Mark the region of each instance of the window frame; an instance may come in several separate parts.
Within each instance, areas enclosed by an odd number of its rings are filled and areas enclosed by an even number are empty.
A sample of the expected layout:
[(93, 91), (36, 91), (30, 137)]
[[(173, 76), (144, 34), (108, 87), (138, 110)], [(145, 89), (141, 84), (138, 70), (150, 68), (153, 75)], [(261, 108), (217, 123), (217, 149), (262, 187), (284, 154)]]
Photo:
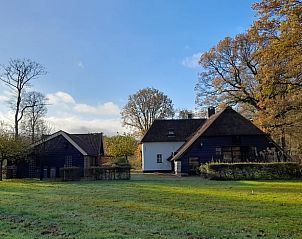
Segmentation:
[(64, 168), (69, 168), (73, 167), (73, 159), (72, 155), (66, 155), (65, 158), (64, 164)]
[(156, 160), (157, 158), (157, 163), (162, 163), (162, 154), (157, 154)]

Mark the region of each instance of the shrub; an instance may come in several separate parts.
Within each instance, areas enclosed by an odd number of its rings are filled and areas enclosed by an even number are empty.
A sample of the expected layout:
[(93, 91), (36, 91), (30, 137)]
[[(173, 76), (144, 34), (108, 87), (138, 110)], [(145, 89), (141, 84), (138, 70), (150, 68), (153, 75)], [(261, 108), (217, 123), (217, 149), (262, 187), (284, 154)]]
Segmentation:
[(200, 169), (201, 175), (205, 177), (210, 179), (223, 180), (235, 180), (258, 179), (291, 179), (302, 178), (302, 165), (292, 162), (275, 162), (271, 163), (208, 163), (201, 166)]
[(87, 179), (88, 178), (96, 180), (126, 180), (130, 179), (130, 165), (128, 164), (124, 164), (126, 165), (114, 166), (108, 166), (92, 167), (84, 169), (84, 175)]

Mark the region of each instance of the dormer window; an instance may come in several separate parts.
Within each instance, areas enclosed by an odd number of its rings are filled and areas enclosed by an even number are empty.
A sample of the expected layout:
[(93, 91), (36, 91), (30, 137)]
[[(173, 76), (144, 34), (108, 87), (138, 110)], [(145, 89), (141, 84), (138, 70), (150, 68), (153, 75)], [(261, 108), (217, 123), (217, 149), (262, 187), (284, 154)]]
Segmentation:
[(175, 134), (174, 129), (169, 129), (168, 132), (167, 136), (168, 134), (168, 137), (175, 137)]

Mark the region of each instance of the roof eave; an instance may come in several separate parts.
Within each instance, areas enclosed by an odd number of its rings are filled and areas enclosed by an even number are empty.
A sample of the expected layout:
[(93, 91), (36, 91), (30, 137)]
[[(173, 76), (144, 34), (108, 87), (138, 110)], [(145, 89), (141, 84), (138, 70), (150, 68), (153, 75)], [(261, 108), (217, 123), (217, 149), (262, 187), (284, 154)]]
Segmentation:
[(36, 146), (46, 142), (60, 135), (61, 135), (71, 144), (83, 155), (86, 156), (88, 156), (88, 153), (84, 150), (69, 137), (68, 133), (65, 132), (61, 130), (51, 135), (45, 139), (43, 139), (31, 145), (32, 148)]

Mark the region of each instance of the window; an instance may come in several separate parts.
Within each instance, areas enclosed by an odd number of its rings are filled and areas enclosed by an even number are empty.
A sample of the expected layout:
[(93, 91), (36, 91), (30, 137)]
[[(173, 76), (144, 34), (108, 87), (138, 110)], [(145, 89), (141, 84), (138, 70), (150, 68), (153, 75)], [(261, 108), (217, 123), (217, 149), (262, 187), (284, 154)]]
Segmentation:
[(232, 162), (230, 163), (244, 161), (246, 157), (245, 153), (245, 148), (243, 147), (223, 147), (222, 150), (223, 161), (226, 162)]
[(169, 129), (168, 132), (168, 137), (175, 137), (175, 134), (174, 129)]
[(157, 154), (157, 163), (162, 163), (162, 154)]
[(222, 154), (223, 158), (224, 163), (225, 162), (232, 162), (233, 158), (232, 160), (232, 148), (230, 147), (223, 147), (222, 151), (223, 150)]
[(65, 162), (64, 167), (72, 167), (73, 166), (72, 163), (72, 156), (70, 155), (66, 156), (65, 157)]

